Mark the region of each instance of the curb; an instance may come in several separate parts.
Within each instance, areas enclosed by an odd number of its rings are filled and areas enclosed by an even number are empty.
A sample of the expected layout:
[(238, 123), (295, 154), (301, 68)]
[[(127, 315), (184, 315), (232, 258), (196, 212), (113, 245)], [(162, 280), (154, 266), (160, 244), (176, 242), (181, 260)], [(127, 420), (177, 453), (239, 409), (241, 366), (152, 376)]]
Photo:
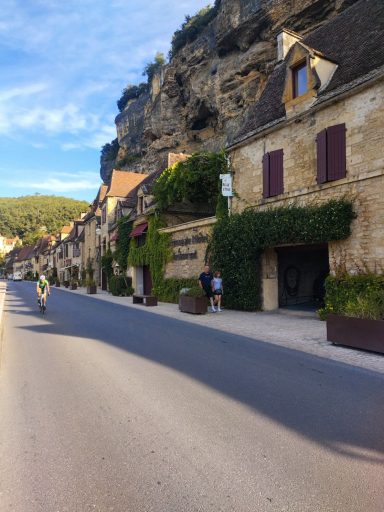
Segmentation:
[(2, 319), (4, 306), (6, 290), (6, 283), (4, 282), (0, 282), (0, 329), (2, 324)]

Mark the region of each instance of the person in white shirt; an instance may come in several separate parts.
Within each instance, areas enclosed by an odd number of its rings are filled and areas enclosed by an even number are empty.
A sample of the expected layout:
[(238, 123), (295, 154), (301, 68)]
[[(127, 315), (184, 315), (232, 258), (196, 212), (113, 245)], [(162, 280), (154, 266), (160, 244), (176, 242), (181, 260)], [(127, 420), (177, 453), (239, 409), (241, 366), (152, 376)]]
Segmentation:
[(221, 313), (221, 299), (223, 295), (223, 281), (221, 277), (221, 273), (220, 271), (216, 271), (212, 280), (211, 284), (214, 297), (215, 304), (217, 305), (217, 311)]

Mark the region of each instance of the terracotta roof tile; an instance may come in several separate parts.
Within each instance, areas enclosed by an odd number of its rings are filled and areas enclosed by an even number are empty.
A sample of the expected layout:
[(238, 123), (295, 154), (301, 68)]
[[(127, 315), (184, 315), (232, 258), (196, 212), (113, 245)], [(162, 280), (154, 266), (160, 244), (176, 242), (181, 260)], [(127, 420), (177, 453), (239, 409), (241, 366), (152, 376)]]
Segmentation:
[(112, 173), (111, 182), (105, 195), (105, 196), (110, 197), (125, 197), (139, 184), (149, 175), (145, 174), (141, 174), (127, 171), (122, 171), (114, 169)]

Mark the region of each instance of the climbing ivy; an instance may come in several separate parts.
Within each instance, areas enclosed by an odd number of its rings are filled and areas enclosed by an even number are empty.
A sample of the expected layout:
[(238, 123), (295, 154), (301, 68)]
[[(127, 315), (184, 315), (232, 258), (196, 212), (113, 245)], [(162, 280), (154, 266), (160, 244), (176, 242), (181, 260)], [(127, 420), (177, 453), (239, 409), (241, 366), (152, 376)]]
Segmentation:
[(225, 285), (226, 304), (229, 308), (244, 310), (261, 310), (261, 252), (266, 248), (284, 244), (307, 243), (321, 243), (344, 239), (350, 235), (350, 224), (355, 216), (351, 202), (345, 199), (333, 200), (321, 205), (298, 206), (294, 205), (261, 211), (249, 209), (241, 213), (219, 219), (215, 225), (209, 249), (213, 269), (220, 269), (224, 277)]
[(118, 263), (121, 269), (125, 272), (127, 268), (130, 243), (130, 239), (129, 235), (132, 230), (133, 221), (127, 221), (126, 217), (122, 217), (118, 222), (118, 239), (116, 245), (116, 249), (113, 255), (114, 260)]
[(161, 300), (160, 291), (164, 278), (165, 265), (170, 260), (171, 256), (170, 235), (164, 233), (160, 234), (157, 230), (165, 226), (165, 222), (158, 216), (154, 215), (149, 218), (145, 244), (138, 248), (136, 237), (131, 239), (128, 258), (128, 264), (131, 266), (139, 266), (148, 265), (150, 268), (153, 286), (153, 291)]
[(194, 203), (200, 203), (212, 208), (214, 213), (218, 200), (219, 192), (219, 175), (227, 172), (227, 162), (225, 156), (225, 151), (218, 152), (220, 153), (206, 152), (194, 153), (186, 160), (175, 164), (165, 170), (156, 181), (153, 188), (153, 192), (158, 210), (163, 212), (169, 206), (176, 203), (187, 201)]

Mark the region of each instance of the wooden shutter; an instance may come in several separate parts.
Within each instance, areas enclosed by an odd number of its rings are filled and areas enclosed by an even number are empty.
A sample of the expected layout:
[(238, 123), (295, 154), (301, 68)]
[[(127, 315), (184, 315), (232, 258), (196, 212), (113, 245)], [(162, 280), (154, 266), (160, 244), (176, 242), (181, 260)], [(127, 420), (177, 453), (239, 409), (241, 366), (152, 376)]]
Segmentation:
[(267, 199), (270, 195), (270, 155), (269, 153), (265, 153), (263, 157), (262, 163), (263, 167), (263, 197)]
[(270, 196), (275, 196), (283, 193), (284, 186), (283, 185), (283, 150), (279, 149), (270, 153)]
[(317, 135), (316, 141), (317, 145), (317, 183), (323, 183), (327, 181), (327, 130), (325, 129), (320, 132)]
[(327, 129), (327, 160), (328, 180), (331, 181), (343, 178), (346, 176), (346, 128), (344, 123), (342, 124), (332, 126)]

